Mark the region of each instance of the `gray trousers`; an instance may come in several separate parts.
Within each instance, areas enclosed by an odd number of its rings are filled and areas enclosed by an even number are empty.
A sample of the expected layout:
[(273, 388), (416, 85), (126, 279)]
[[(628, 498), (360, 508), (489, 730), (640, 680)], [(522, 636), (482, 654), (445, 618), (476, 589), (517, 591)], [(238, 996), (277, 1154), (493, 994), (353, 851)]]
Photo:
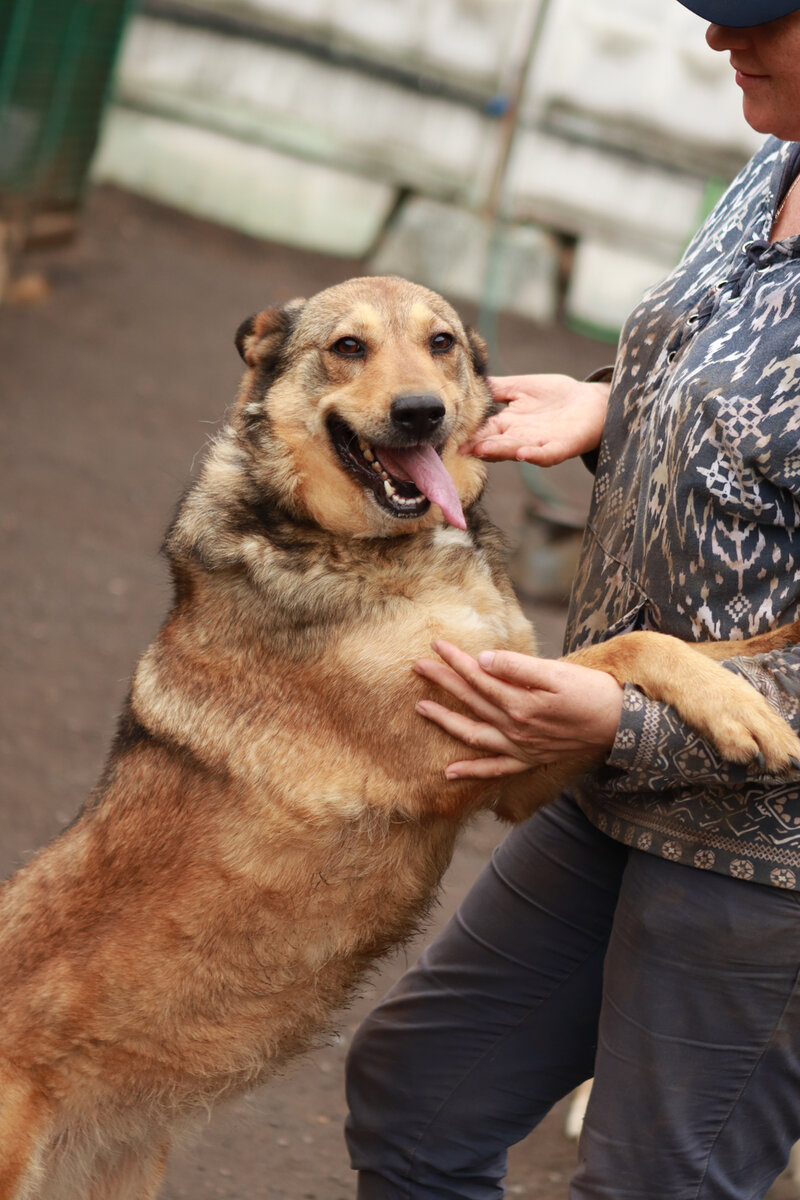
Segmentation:
[(487, 1200), (502, 1197), (507, 1147), (523, 1138), (557, 1101), (587, 1077), (596, 1076), (569, 1195), (574, 1200), (757, 1200), (766, 1194), (800, 1135), (800, 895), (678, 865), (612, 841), (589, 824), (573, 801), (563, 798), (510, 833), (448, 926), (357, 1032), (349, 1057), (347, 1137), (353, 1165), (359, 1172), (358, 1200)]

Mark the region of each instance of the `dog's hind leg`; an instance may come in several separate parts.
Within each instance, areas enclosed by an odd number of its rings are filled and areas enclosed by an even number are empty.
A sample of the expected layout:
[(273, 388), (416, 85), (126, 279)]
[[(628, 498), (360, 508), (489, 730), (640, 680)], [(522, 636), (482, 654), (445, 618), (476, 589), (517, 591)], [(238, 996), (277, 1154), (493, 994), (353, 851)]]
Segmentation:
[(163, 1178), (170, 1146), (170, 1139), (161, 1136), (152, 1143), (128, 1145), (107, 1151), (96, 1162), (86, 1189), (86, 1200), (154, 1200), (159, 1192)]
[(44, 1099), (31, 1084), (0, 1063), (0, 1200), (36, 1200), (40, 1193), (38, 1185), (41, 1181), (42, 1159), (52, 1115)]

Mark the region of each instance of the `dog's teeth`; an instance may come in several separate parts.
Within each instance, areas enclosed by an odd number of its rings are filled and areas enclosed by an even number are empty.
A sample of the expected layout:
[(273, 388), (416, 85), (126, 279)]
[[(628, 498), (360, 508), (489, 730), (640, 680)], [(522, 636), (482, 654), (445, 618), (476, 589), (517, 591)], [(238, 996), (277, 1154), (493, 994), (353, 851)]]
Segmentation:
[(393, 498), (397, 497), (396, 491), (392, 484), (388, 478), (384, 478), (384, 488), (387, 495)]
[(375, 460), (375, 456), (369, 444), (358, 434), (357, 440), (359, 449), (363, 456), (369, 463), (374, 464)]
[(377, 473), (379, 473), (386, 477), (386, 475), (377, 461), (373, 461), (371, 465), (372, 469)]

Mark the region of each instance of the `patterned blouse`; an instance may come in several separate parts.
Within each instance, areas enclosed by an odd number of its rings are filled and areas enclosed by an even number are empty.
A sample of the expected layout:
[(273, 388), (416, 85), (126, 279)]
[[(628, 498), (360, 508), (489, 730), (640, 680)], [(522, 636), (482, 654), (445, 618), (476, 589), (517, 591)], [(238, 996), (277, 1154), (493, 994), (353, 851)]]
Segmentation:
[[(685, 640), (743, 639), (800, 617), (800, 235), (770, 245), (769, 236), (777, 207), (800, 167), (800, 144), (770, 139), (739, 175), (669, 277), (647, 293), (625, 325), (613, 371), (609, 411), (597, 463), (594, 494), (570, 610), (565, 649), (569, 651), (632, 629), (657, 629)], [(603, 771), (575, 789), (587, 818), (613, 838), (680, 863), (778, 887), (800, 890), (800, 775), (780, 779), (725, 762), (669, 708), (628, 685), (617, 739)], [(751, 682), (796, 729), (800, 729), (800, 646), (752, 659), (734, 658), (725, 665)]]

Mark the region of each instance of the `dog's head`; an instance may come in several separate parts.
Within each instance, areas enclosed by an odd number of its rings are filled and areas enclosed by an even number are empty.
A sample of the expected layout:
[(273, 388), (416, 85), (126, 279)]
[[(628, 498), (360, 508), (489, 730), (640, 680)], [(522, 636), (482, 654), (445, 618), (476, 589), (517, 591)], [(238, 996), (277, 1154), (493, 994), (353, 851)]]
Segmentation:
[(454, 310), (438, 294), (398, 278), (359, 278), (334, 286), (305, 301), (299, 300), (258, 313), (241, 325), (235, 342), (248, 368), (233, 421), (247, 447), (254, 479), (295, 513), (334, 532), (354, 536), (383, 536), (406, 533), (441, 522), (441, 512), (450, 523), (464, 528), (463, 509), (479, 496), (486, 476), (482, 464), (455, 451), (492, 411), (485, 379), (486, 351), (480, 336), (465, 328)]

